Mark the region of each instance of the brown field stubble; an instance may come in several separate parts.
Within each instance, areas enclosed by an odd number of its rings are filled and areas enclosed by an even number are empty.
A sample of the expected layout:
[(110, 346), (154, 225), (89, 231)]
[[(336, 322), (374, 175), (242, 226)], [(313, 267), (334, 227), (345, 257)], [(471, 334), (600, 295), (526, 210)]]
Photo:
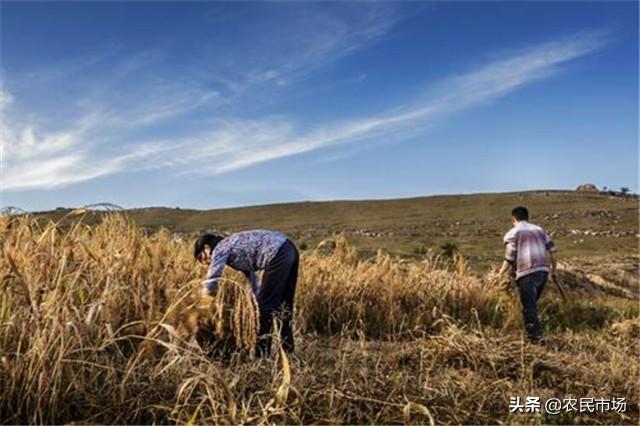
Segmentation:
[[(297, 353), (289, 358), (275, 347), (272, 359), (252, 359), (257, 317), (256, 303), (238, 276), (229, 273), (216, 299), (204, 305), (197, 294), (204, 269), (193, 262), (188, 245), (174, 240), (166, 230), (147, 236), (123, 215), (107, 215), (98, 226), (86, 226), (80, 215), (73, 226), (64, 230), (52, 223), (41, 228), (29, 215), (0, 218), (1, 257), (0, 274), (0, 419), (2, 423), (396, 423), (638, 423), (638, 301), (602, 297), (586, 299), (577, 291), (566, 305), (549, 290), (542, 303), (542, 315), (549, 330), (547, 347), (532, 346), (522, 341), (518, 300), (489, 277), (472, 276), (463, 258), (404, 261), (381, 253), (369, 260), (359, 260), (353, 249), (341, 239), (332, 255), (304, 254), (296, 302)], [(508, 413), (509, 396), (627, 398), (627, 413), (545, 415)], [(228, 339), (238, 352), (207, 351), (197, 344), (197, 334), (207, 325), (215, 342)]]

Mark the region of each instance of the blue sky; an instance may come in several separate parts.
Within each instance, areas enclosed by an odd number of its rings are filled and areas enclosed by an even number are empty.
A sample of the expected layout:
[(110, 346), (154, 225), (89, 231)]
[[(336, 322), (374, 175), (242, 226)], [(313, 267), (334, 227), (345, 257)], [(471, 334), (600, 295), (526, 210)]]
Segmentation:
[(411, 2), (368, 3), (220, 2), (2, 2), (1, 92), (2, 158), (1, 205), (34, 210), (108, 202), (130, 207), (158, 205), (209, 208), (304, 200), (387, 198), (450, 193), (492, 192), (548, 188), (572, 188), (582, 183), (638, 189), (638, 6), (636, 2)]

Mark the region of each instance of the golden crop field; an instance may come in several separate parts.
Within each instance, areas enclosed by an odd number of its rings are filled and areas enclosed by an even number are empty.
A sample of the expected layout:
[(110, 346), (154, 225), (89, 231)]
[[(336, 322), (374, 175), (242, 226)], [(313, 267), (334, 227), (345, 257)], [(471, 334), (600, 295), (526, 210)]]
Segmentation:
[[(519, 300), (492, 275), (474, 275), (464, 257), (427, 256), (419, 260), (400, 259), (381, 252), (373, 258), (361, 259), (343, 238), (329, 254), (310, 249), (303, 253), (295, 304), (296, 353), (288, 357), (274, 345), (272, 357), (257, 360), (252, 356), (258, 308), (239, 276), (229, 274), (215, 300), (200, 300), (199, 285), (205, 269), (193, 261), (190, 241), (181, 241), (164, 229), (148, 236), (123, 214), (109, 214), (91, 227), (84, 220), (88, 212), (76, 212), (71, 226), (44, 224), (27, 215), (0, 218), (1, 259), (0, 268), (0, 423), (36, 424), (177, 423), (183, 424), (310, 423), (440, 424), (444, 423), (573, 424), (637, 424), (639, 414), (640, 324), (637, 298), (585, 292), (574, 281), (580, 278), (570, 269), (561, 270), (570, 298), (565, 303), (549, 284), (541, 302), (541, 315), (547, 329), (546, 346), (531, 345), (523, 339)], [(509, 400), (517, 396), (556, 397), (626, 398), (626, 411), (597, 413), (510, 413)]]

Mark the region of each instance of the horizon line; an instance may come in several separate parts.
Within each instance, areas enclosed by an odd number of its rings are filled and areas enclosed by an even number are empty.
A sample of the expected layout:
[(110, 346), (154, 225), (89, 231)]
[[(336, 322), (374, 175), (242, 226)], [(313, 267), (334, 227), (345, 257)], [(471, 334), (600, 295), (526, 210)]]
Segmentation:
[[(344, 198), (312, 200), (308, 199), (289, 201), (281, 201), (252, 204), (248, 204), (225, 207), (197, 208), (182, 206), (153, 205), (132, 207), (125, 207), (109, 202), (90, 203), (82, 206), (60, 206), (44, 210), (27, 210), (17, 206), (9, 206), (1, 207), (1, 214), (5, 214), (6, 210), (16, 210), (21, 214), (25, 213), (29, 214), (46, 213), (58, 210), (90, 209), (96, 207), (105, 207), (105, 211), (127, 211), (151, 209), (161, 209), (203, 212), (229, 210), (245, 209), (296, 204), (317, 203), (371, 202), (398, 201), (442, 197), (521, 194), (550, 193), (574, 193), (586, 195), (603, 195), (612, 193), (617, 194), (623, 194), (619, 187), (616, 191), (608, 186), (606, 191), (596, 187), (597, 191), (581, 191), (576, 188), (572, 189), (565, 188), (543, 189), (530, 189), (503, 191), (450, 193), (442, 193), (422, 194), (397, 197), (363, 198)], [(638, 197), (638, 194), (630, 189), (626, 194), (631, 197)]]

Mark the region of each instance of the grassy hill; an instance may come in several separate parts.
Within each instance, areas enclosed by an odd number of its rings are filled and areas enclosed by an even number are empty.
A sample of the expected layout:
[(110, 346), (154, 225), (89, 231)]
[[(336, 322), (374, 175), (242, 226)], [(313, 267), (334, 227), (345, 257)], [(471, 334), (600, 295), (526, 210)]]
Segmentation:
[[(290, 235), (302, 248), (313, 247), (321, 241), (338, 233), (344, 233), (364, 256), (382, 249), (394, 254), (416, 257), (431, 251), (439, 251), (441, 246), (447, 243), (455, 244), (477, 267), (500, 261), (502, 250), (501, 237), (510, 227), (510, 209), (519, 204), (529, 208), (533, 222), (541, 225), (553, 236), (565, 258), (593, 258), (615, 256), (636, 256), (638, 252), (638, 199), (633, 197), (626, 198), (570, 191), (532, 191), (513, 193), (437, 196), (392, 200), (305, 202), (210, 210), (197, 210), (162, 208), (133, 209), (128, 212), (138, 225), (150, 231), (164, 227), (175, 233), (194, 234), (203, 229), (217, 229), (223, 231), (233, 231), (255, 228), (278, 229)], [(42, 213), (47, 218), (58, 219), (66, 214), (66, 210)]]

